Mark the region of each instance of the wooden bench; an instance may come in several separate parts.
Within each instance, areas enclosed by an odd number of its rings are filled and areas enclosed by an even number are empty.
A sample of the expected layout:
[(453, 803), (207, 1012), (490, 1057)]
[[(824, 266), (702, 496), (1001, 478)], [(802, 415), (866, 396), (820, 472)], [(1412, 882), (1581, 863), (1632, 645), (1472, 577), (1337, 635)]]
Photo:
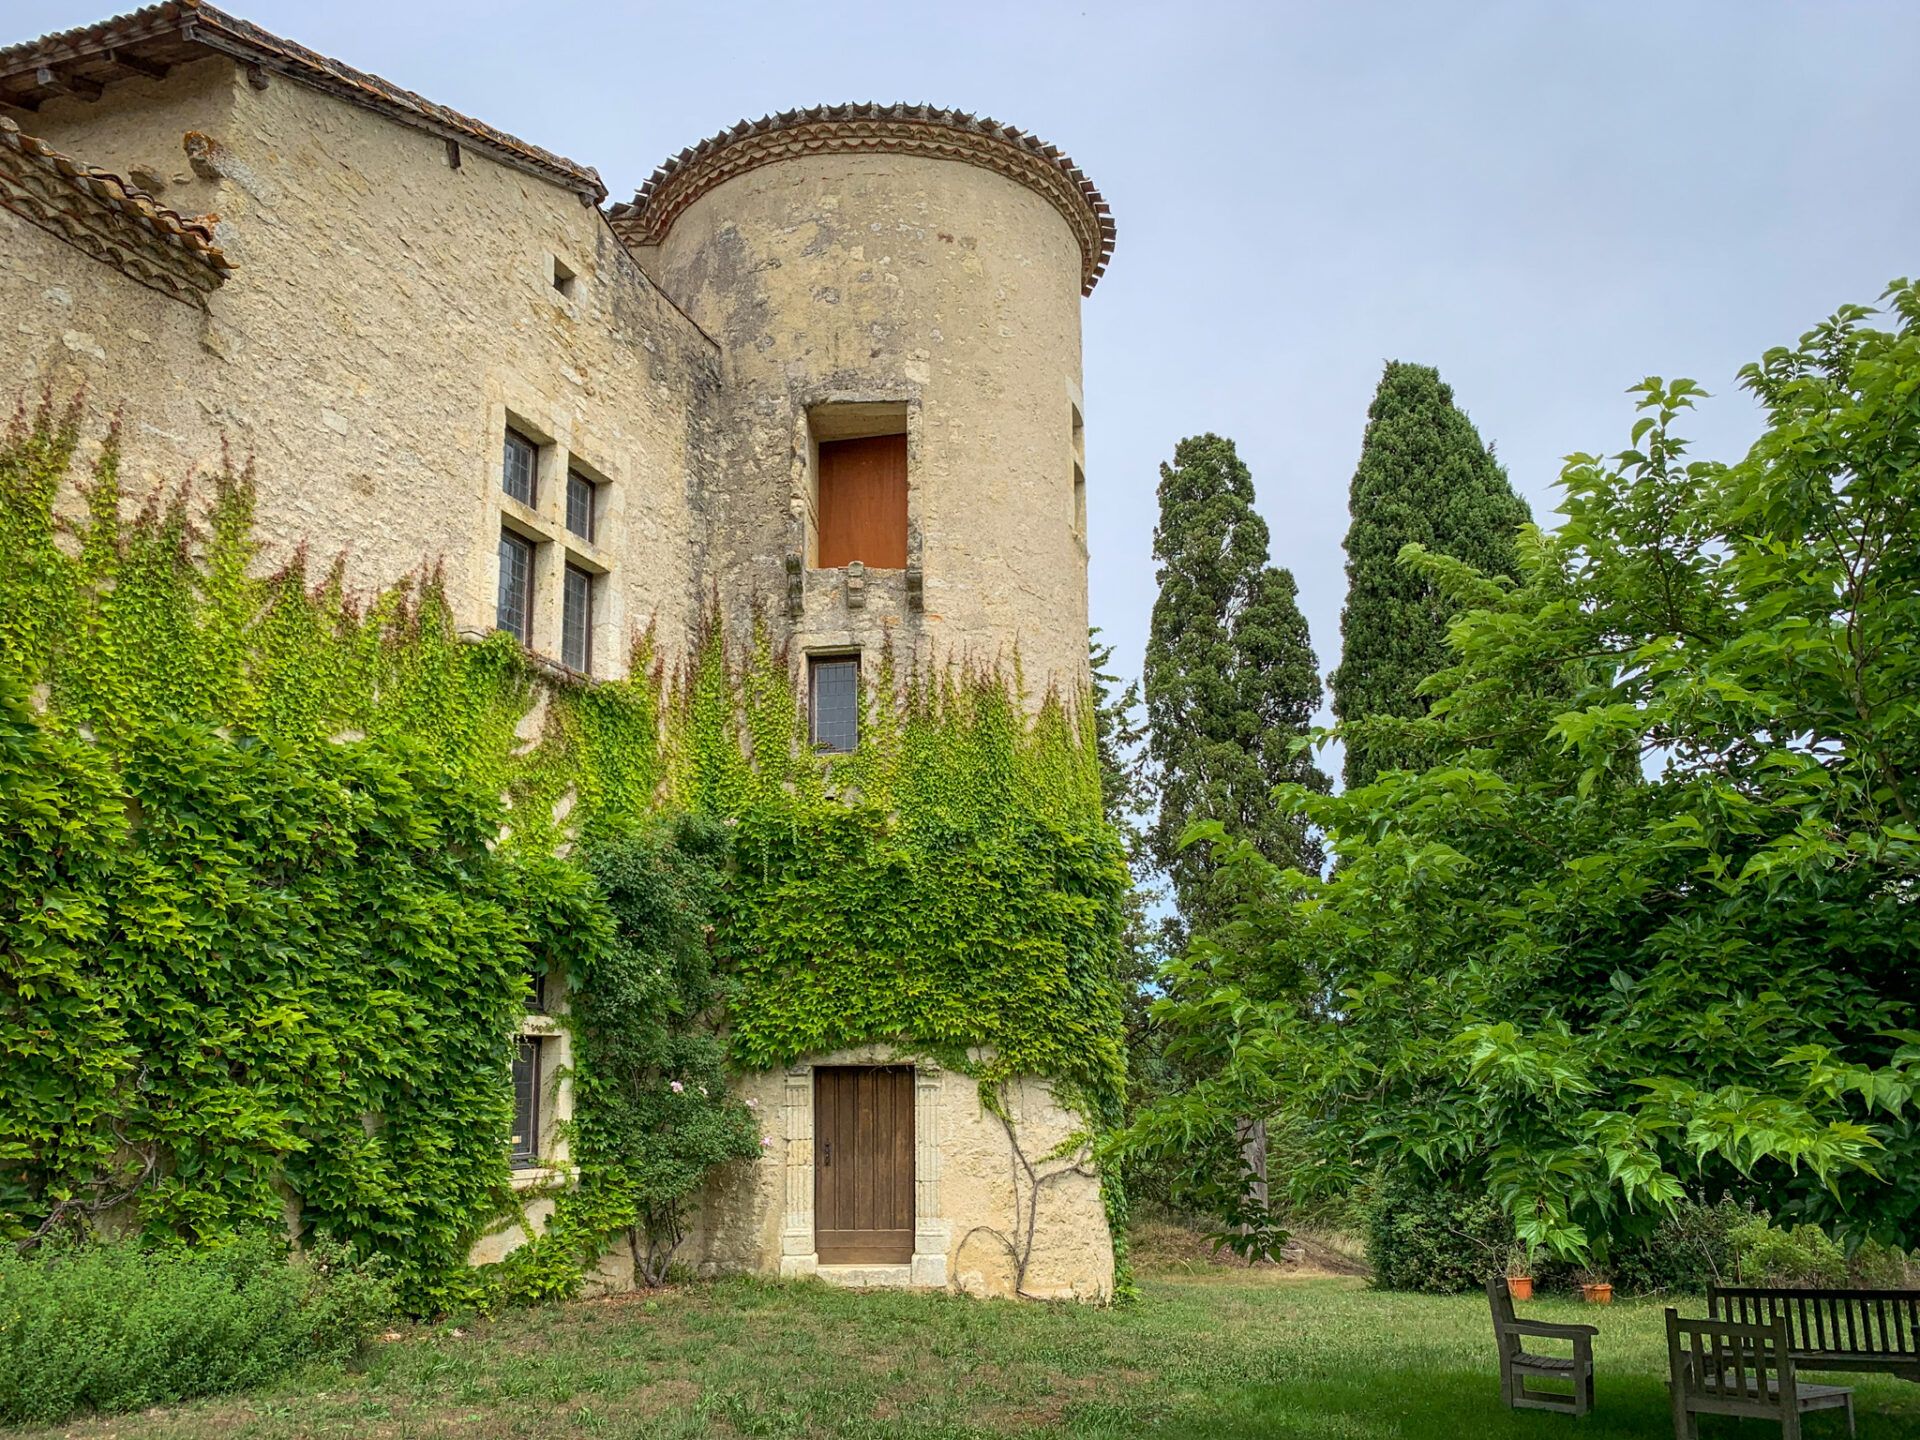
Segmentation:
[(1802, 1415), (1817, 1410), (1844, 1409), (1850, 1437), (1856, 1433), (1851, 1390), (1845, 1387), (1799, 1382), (1788, 1324), (1782, 1314), (1764, 1325), (1719, 1319), (1683, 1319), (1670, 1307), (1665, 1310), (1669, 1355), (1672, 1415), (1676, 1440), (1698, 1440), (1698, 1415), (1709, 1414), (1771, 1419), (1781, 1424), (1783, 1440), (1802, 1440)]
[[(1587, 1415), (1593, 1405), (1592, 1339), (1598, 1332), (1595, 1326), (1524, 1321), (1516, 1318), (1506, 1280), (1496, 1279), (1486, 1282), (1498, 1350), (1502, 1401), (1512, 1408), (1533, 1408)], [(1529, 1352), (1522, 1342), (1527, 1338), (1571, 1341), (1574, 1353), (1570, 1358)], [(1571, 1381), (1571, 1393), (1532, 1389), (1528, 1380)]]
[(1765, 1287), (1709, 1287), (1708, 1316), (1753, 1325), (1770, 1325), (1777, 1317), (1787, 1324), (1791, 1354), (1800, 1367), (1811, 1370), (1886, 1373), (1920, 1384), (1920, 1290), (1800, 1289)]

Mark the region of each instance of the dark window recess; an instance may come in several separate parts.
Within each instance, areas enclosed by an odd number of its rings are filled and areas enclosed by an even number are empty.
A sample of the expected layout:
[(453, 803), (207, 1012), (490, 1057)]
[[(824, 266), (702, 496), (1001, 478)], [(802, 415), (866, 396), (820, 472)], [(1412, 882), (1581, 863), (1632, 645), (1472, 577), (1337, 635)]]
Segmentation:
[(907, 563), (908, 529), (907, 436), (899, 434), (819, 443), (817, 564), (821, 568), (843, 567), (853, 560), (875, 569), (904, 569)]
[(550, 1008), (549, 991), (550, 978), (544, 969), (533, 969), (529, 971), (530, 991), (527, 1002), (527, 1013), (543, 1015), (548, 1013)]
[(537, 499), (537, 448), (530, 440), (510, 428), (505, 434), (503, 457), (503, 491), (530, 507), (535, 507)]
[(565, 568), (562, 649), (562, 661), (566, 666), (583, 674), (591, 673), (593, 612), (593, 577), (588, 573), (570, 565)]
[(499, 580), (497, 600), (497, 627), (512, 634), (525, 646), (531, 643), (534, 546), (522, 537), (503, 528), (499, 548)]
[(858, 737), (859, 685), (859, 659), (854, 656), (840, 657), (812, 657), (809, 662), (809, 699), (811, 740), (816, 750), (833, 753), (850, 753), (856, 748)]
[(566, 512), (566, 524), (569, 531), (591, 543), (594, 539), (595, 484), (577, 472), (570, 471), (567, 479)]
[(541, 1076), (541, 1046), (537, 1039), (516, 1040), (512, 1068), (514, 1095), (514, 1124), (509, 1146), (509, 1160), (517, 1166), (534, 1165), (539, 1160), (539, 1107)]

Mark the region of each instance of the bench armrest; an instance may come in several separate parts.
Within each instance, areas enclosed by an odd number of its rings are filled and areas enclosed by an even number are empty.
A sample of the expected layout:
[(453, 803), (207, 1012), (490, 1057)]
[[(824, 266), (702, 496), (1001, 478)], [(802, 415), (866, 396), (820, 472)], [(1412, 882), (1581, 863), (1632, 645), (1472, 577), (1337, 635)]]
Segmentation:
[(1533, 1321), (1515, 1321), (1502, 1326), (1510, 1333), (1533, 1336), (1539, 1338), (1576, 1340), (1595, 1337), (1599, 1332), (1597, 1327), (1583, 1324), (1561, 1324)]

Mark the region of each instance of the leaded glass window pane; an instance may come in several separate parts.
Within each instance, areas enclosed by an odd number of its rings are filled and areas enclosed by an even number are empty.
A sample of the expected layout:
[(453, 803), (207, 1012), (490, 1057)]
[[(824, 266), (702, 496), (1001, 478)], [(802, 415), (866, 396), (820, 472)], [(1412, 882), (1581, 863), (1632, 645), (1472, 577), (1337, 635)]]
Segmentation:
[(858, 737), (859, 681), (859, 657), (842, 657), (816, 657), (810, 660), (809, 686), (812, 742), (816, 750), (835, 753), (850, 753), (855, 749)]
[(514, 1123), (509, 1145), (510, 1162), (519, 1166), (536, 1164), (539, 1158), (540, 1041), (523, 1038), (515, 1042), (512, 1070), (514, 1093)]
[(594, 512), (595, 488), (593, 483), (578, 473), (569, 471), (567, 483), (566, 522), (568, 530), (591, 543), (594, 541)]
[(503, 488), (506, 493), (530, 507), (535, 506), (537, 495), (537, 446), (516, 431), (508, 430), (505, 435), (503, 458)]
[(503, 529), (499, 547), (499, 579), (497, 599), (497, 627), (512, 634), (524, 645), (531, 644), (533, 572), (533, 545), (522, 537)]
[(591, 671), (593, 576), (570, 565), (565, 569), (562, 650), (562, 661), (567, 667), (585, 674)]

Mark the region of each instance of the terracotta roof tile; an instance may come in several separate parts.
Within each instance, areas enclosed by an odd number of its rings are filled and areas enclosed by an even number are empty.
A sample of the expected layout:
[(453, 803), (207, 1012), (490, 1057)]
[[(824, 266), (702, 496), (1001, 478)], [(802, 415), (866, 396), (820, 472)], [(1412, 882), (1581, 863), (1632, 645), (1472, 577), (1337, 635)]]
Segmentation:
[(168, 0), (137, 11), (0, 50), (0, 102), (30, 110), (52, 95), (97, 93), (100, 86), (131, 74), (147, 74), (205, 53), (219, 53), (284, 75), (388, 116), (398, 122), (474, 146), (511, 165), (559, 182), (598, 203), (607, 193), (597, 172), (256, 26), (200, 0)]
[(809, 108), (743, 121), (683, 151), (660, 166), (629, 203), (614, 206), (609, 213), (617, 231), (632, 244), (658, 244), (686, 206), (728, 178), (796, 155), (824, 153), (911, 153), (951, 159), (996, 171), (1031, 187), (1056, 206), (1075, 233), (1083, 256), (1083, 293), (1089, 293), (1111, 259), (1116, 230), (1109, 207), (1092, 183), (1061, 150), (1015, 127), (988, 118), (926, 105), (853, 103)]
[(199, 304), (234, 268), (216, 242), (212, 217), (184, 218), (120, 176), (71, 158), (0, 116), (0, 205), (147, 285), (178, 298)]

